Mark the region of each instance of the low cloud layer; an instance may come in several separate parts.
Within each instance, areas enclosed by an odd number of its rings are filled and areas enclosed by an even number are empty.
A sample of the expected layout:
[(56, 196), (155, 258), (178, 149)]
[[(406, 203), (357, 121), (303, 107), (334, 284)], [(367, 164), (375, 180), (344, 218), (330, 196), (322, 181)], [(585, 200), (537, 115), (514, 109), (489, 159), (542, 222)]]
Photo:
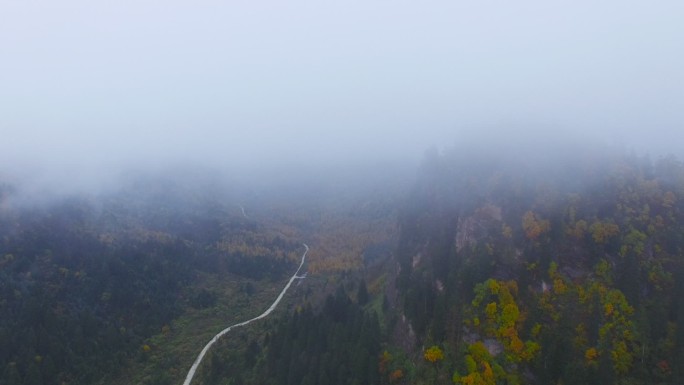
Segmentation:
[(467, 2), (350, 1), (331, 3), (308, 1), (217, 2), (149, 1), (123, 1), (107, 4), (77, 0), (24, 2), (6, 1), (0, 4), (0, 133), (0, 170), (11, 173), (21, 169), (81, 170), (82, 175), (97, 175), (122, 166), (158, 167), (171, 164), (198, 163), (241, 169), (266, 166), (418, 159), (429, 146), (449, 146), (465, 131), (479, 131), (484, 141), (505, 134), (532, 135), (539, 130), (564, 130), (588, 141), (599, 141), (653, 153), (678, 152), (684, 130), (684, 57), (682, 53), (684, 5), (681, 1)]

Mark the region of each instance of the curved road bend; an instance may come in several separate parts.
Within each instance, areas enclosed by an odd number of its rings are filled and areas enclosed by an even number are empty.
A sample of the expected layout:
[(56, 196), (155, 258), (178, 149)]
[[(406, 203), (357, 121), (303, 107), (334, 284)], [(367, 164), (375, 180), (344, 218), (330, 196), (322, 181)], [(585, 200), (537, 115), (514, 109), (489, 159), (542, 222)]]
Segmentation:
[(183, 384), (184, 385), (190, 385), (196, 371), (204, 357), (212, 345), (220, 339), (224, 335), (234, 328), (246, 325), (252, 322), (266, 317), (275, 309), (295, 279), (302, 278), (302, 277), (297, 276), (304, 263), (306, 255), (309, 250), (308, 245), (304, 244), (305, 250), (302, 256), (300, 264), (296, 272), (292, 276), (284, 288), (270, 307), (260, 315), (251, 319), (231, 326), (223, 330), (213, 337), (204, 347), (194, 362), (187, 375)]

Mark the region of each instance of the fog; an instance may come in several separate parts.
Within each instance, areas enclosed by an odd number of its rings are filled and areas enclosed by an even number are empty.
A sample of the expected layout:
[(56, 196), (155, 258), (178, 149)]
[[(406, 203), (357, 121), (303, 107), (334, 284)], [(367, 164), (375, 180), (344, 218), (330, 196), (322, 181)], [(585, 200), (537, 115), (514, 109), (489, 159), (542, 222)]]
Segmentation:
[(684, 129), (684, 4), (680, 1), (434, 1), (430, 2), (398, 1), (148, 1), (2, 1), (0, 12), (0, 176), (11, 179), (38, 179), (59, 185), (95, 186), (128, 169), (154, 170), (194, 165), (244, 173), (265, 169), (277, 170), (281, 178), (312, 165), (320, 168), (370, 164), (415, 164), (429, 147), (443, 148), (461, 140), (465, 132), (476, 132), (481, 141), (494, 141), (498, 138), (533, 137), (540, 132), (569, 132), (581, 141), (606, 143), (657, 155), (673, 151), (680, 156)]

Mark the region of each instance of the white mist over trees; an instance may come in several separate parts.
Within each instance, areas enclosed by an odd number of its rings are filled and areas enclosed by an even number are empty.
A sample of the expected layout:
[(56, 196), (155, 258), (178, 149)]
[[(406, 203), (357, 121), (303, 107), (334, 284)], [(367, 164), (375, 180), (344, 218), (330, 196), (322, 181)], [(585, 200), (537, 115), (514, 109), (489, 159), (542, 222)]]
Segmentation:
[(532, 130), (571, 131), (591, 142), (597, 140), (653, 152), (678, 151), (684, 119), (684, 56), (682, 52), (684, 6), (678, 1), (641, 2), (625, 1), (551, 3), (539, 1), (477, 3), (444, 1), (430, 3), (350, 1), (332, 5), (305, 1), (227, 2), (127, 1), (105, 4), (73, 0), (58, 2), (3, 2), (0, 6), (0, 85), (0, 169), (6, 172), (21, 170), (62, 170), (59, 179), (91, 179), (127, 167), (156, 167), (160, 165), (199, 163), (242, 169), (274, 165), (292, 165), (409, 159), (415, 162), (426, 147), (452, 144), (464, 129), (476, 129), (492, 139), (504, 132), (523, 134)]

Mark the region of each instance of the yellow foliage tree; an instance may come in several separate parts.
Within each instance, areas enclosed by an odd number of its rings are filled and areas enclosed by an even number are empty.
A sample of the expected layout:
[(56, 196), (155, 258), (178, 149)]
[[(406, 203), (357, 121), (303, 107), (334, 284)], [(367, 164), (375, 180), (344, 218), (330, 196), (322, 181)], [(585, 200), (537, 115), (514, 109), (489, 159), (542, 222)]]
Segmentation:
[(452, 380), (455, 384), (470, 385), (495, 385), (497, 380), (502, 380), (505, 376), (503, 368), (495, 362), (482, 342), (477, 342), (469, 346), (468, 353), (465, 358), (465, 363), (467, 374), (462, 376), (457, 373), (453, 376)]
[[(468, 346), (468, 353), (465, 357), (466, 374), (462, 376), (458, 374), (454, 375), (453, 382), (459, 384), (493, 384), (503, 381), (510, 383), (520, 382), (519, 374), (514, 371), (509, 373), (497, 362), (503, 362), (518, 364), (531, 361), (541, 350), (539, 343), (531, 340), (523, 341), (520, 337), (519, 332), (524, 325), (525, 315), (520, 309), (516, 301), (518, 294), (518, 286), (516, 281), (499, 281), (492, 278), (474, 287), (475, 297), (471, 303), (471, 312), (472, 317), (467, 324), (472, 325), (480, 336), (497, 340), (503, 350), (504, 355), (493, 357), (482, 341), (478, 341)], [(536, 332), (538, 336), (541, 326), (536, 325)]]
[(590, 226), (589, 230), (591, 233), (594, 241), (599, 244), (604, 244), (611, 238), (619, 234), (620, 230), (619, 226), (613, 223), (607, 222), (596, 221)]
[(523, 216), (522, 221), (522, 227), (525, 232), (528, 239), (535, 240), (539, 238), (539, 236), (549, 231), (550, 227), (549, 221), (540, 219), (535, 213), (531, 211), (527, 211)]
[(433, 363), (444, 359), (444, 355), (442, 350), (436, 345), (433, 345), (433, 346), (429, 348), (424, 352), (424, 356), (425, 360), (426, 360)]
[(596, 363), (596, 359), (598, 358), (598, 352), (596, 348), (593, 347), (586, 350), (585, 355), (586, 362), (589, 364), (593, 364)]

